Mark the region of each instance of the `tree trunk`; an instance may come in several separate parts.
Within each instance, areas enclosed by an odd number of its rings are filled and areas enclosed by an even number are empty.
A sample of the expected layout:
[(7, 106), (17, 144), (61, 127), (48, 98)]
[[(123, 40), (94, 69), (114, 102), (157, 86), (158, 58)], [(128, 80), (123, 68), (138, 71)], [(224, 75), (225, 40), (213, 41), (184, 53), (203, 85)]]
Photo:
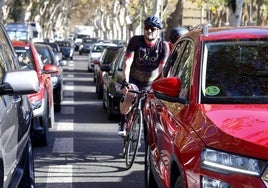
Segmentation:
[(165, 40), (169, 40), (169, 34), (172, 28), (180, 26), (182, 26), (183, 10), (183, 0), (178, 0), (178, 3), (177, 3), (175, 11), (172, 13), (167, 21), (167, 28), (165, 34)]
[(244, 5), (244, 0), (231, 0), (231, 7), (232, 11), (231, 18), (231, 25), (234, 26), (241, 26), (242, 11), (243, 3)]

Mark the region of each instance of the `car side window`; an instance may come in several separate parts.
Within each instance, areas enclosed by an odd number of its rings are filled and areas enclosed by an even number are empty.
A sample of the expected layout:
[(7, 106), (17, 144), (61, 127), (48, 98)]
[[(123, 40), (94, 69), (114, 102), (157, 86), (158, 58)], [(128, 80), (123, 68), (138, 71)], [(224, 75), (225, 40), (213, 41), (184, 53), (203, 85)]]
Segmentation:
[(111, 63), (111, 62), (113, 59), (115, 55), (116, 51), (114, 50), (108, 50), (104, 58), (103, 64), (107, 64)]
[(190, 41), (183, 41), (181, 45), (178, 49), (178, 55), (174, 63), (174, 65), (172, 69), (171, 70), (171, 75), (174, 76), (178, 77), (181, 79), (182, 83), (182, 87), (179, 97), (187, 99), (189, 98), (190, 80), (191, 76), (191, 72), (193, 63), (194, 51), (194, 46), (192, 42)]
[(175, 45), (177, 46), (174, 46), (174, 48), (169, 56), (166, 64), (165, 65), (163, 72), (163, 76), (165, 77), (174, 75), (176, 71), (176, 68), (173, 67), (177, 67), (176, 66), (180, 60), (181, 55), (183, 52), (184, 47), (185, 49), (185, 45), (188, 43), (182, 42), (179, 43)]
[(5, 73), (5, 66), (4, 61), (2, 55), (0, 55), (0, 81), (2, 84), (3, 77)]
[(8, 67), (4, 67), (8, 70), (13, 70), (17, 68), (15, 63), (14, 60), (15, 54), (13, 54), (14, 52), (11, 47), (10, 42), (8, 41), (9, 39), (5, 36), (5, 32), (4, 32), (2, 27), (0, 27), (0, 49), (2, 56), (1, 60), (2, 59), (5, 63), (1, 63), (1, 67), (2, 65), (6, 65)]

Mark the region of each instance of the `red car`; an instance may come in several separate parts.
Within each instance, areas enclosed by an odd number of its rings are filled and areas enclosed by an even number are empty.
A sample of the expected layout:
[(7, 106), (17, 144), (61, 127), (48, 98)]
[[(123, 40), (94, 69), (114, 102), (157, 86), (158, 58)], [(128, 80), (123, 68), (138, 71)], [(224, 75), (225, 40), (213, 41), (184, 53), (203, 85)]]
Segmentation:
[(29, 99), (32, 105), (34, 117), (32, 128), (32, 137), (35, 143), (42, 145), (47, 145), (48, 133), (48, 128), (53, 126), (54, 120), (53, 94), (53, 89), (52, 82), (50, 74), (58, 72), (58, 67), (53, 65), (43, 65), (41, 59), (36, 50), (32, 42), (18, 41), (11, 41), (17, 55), (22, 70), (35, 70), (37, 74), (39, 82), (39, 90), (37, 93), (29, 95)]
[(268, 49), (268, 27), (260, 27), (211, 28), (206, 25), (194, 28), (178, 40), (168, 60), (163, 73), (164, 77), (152, 83), (152, 93), (148, 96), (144, 108), (144, 115), (146, 124), (145, 135), (146, 150), (145, 165), (145, 181), (146, 187), (155, 187), (176, 188), (180, 187), (187, 188), (231, 187), (236, 188), (261, 188), (268, 187)]

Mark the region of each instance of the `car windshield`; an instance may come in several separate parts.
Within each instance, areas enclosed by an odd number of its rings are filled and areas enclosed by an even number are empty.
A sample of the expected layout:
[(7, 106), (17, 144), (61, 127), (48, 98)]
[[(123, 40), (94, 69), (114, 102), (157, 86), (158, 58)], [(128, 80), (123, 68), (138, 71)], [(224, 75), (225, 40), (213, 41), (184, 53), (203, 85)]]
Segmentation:
[(36, 49), (41, 58), (41, 59), (44, 65), (45, 64), (53, 64), (53, 61), (48, 48), (40, 47), (36, 47)]
[(83, 41), (83, 43), (92, 43), (92, 40), (88, 38), (84, 38)]
[(202, 98), (202, 103), (268, 103), (268, 41), (266, 40), (250, 41), (246, 41), (209, 42), (204, 45), (204, 52), (202, 74), (201, 94)]
[(105, 46), (97, 45), (93, 47), (92, 52), (103, 52), (106, 47)]
[(21, 68), (21, 69), (26, 70), (35, 70), (35, 68), (33, 60), (32, 54), (29, 49), (28, 47), (14, 47), (16, 53), (18, 58), (19, 64)]
[(11, 30), (9, 31), (9, 30), (7, 31), (9, 36), (11, 40), (16, 40), (14, 39), (19, 40), (28, 40), (28, 32), (26, 31), (15, 31)]
[(71, 46), (69, 42), (66, 42), (60, 41), (58, 42), (57, 42), (60, 47), (70, 47)]

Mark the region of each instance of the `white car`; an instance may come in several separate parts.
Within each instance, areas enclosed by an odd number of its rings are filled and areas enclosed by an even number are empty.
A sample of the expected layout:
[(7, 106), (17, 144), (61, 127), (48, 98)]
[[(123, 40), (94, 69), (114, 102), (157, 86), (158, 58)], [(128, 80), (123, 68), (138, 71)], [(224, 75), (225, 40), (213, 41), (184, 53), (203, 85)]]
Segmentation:
[(112, 46), (117, 46), (116, 44), (110, 43), (95, 43), (90, 50), (89, 54), (88, 71), (90, 72), (94, 71), (94, 60), (98, 60), (100, 57), (105, 48)]

